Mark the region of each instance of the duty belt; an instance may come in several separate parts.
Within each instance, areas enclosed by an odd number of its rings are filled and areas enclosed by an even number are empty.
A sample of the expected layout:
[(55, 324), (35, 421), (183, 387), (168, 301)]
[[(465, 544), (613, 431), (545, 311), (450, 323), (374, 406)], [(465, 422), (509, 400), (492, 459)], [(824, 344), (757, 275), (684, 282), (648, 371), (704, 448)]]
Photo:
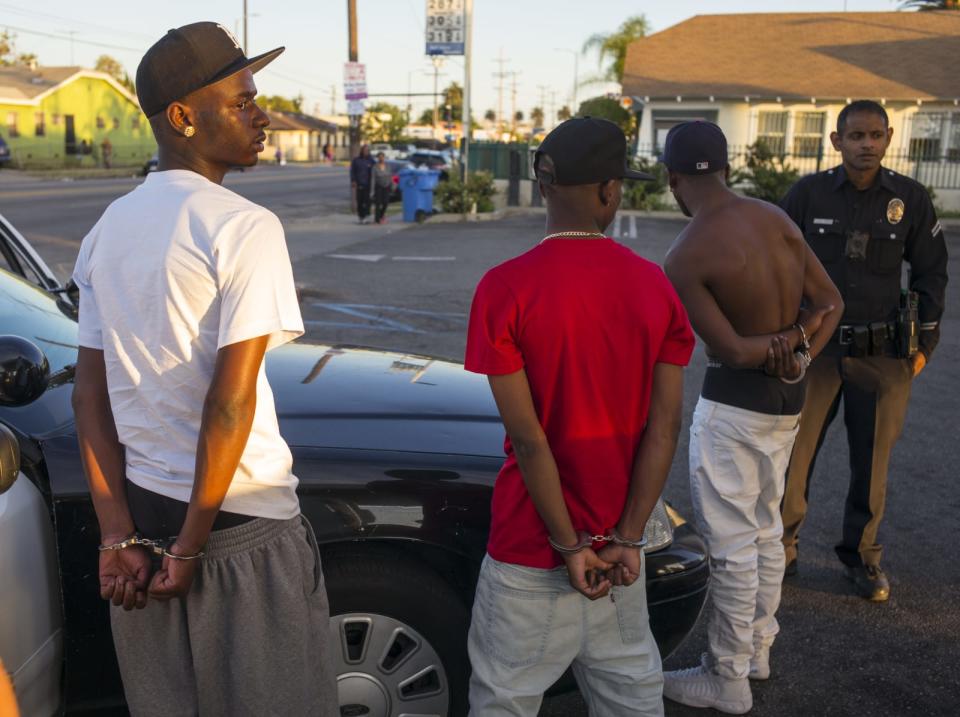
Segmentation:
[(849, 325), (840, 325), (831, 340), (845, 349), (853, 357), (892, 355), (896, 355), (897, 324), (893, 322), (874, 322), (869, 324)]

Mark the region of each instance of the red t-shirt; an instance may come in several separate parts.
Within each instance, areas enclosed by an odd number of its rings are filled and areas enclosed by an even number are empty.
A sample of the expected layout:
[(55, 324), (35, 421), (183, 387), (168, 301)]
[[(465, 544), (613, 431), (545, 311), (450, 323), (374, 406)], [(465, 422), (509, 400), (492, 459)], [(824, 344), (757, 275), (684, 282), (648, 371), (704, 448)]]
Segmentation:
[[(633, 462), (647, 419), (655, 363), (688, 364), (695, 342), (686, 313), (673, 287), (659, 267), (608, 238), (598, 239), (551, 239), (488, 271), (477, 287), (471, 311), (465, 362), (466, 370), (489, 375), (504, 375), (525, 369), (538, 415), (557, 465), (565, 500), (574, 528), (602, 535), (617, 524), (624, 508)], [(563, 562), (547, 541), (547, 530), (527, 492), (508, 436), (505, 441), (506, 459), (494, 487), (488, 552), (495, 560), (539, 568), (553, 568)]]

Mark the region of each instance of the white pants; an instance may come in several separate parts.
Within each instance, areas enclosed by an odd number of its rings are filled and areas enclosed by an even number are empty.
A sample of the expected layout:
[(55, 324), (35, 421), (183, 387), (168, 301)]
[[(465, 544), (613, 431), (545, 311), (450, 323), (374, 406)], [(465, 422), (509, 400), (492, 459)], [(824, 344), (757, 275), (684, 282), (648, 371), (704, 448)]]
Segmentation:
[(799, 424), (799, 415), (775, 416), (742, 409), (700, 398), (696, 407), (690, 432), (690, 479), (692, 502), (697, 526), (706, 541), (711, 561), (711, 592), (715, 610), (708, 625), (709, 663), (717, 674), (730, 678), (747, 678), (755, 645), (771, 645), (779, 629), (775, 614), (779, 605), (785, 560), (781, 539), (783, 529), (780, 514), (785, 472)]
[(487, 556), (483, 563), (476, 592), (467, 646), (473, 670), (470, 682), (470, 717), (537, 717), (544, 693), (572, 665), (591, 717), (663, 716), (662, 671), (658, 648), (649, 627), (644, 578), (627, 587), (613, 587), (611, 595), (592, 602), (570, 587), (565, 567), (545, 570), (498, 562)]

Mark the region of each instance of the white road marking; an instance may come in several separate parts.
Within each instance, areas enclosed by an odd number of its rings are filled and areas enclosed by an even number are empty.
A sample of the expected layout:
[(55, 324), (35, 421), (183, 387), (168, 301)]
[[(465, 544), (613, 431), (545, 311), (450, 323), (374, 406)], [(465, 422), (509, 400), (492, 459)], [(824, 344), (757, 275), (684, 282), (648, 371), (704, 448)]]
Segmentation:
[(327, 257), (331, 258), (371, 262), (377, 262), (384, 258), (387, 255), (377, 254), (359, 254), (355, 255), (345, 254), (328, 254)]
[(457, 257), (451, 256), (396, 256), (391, 258), (394, 261), (455, 261)]
[(629, 215), (629, 238), (633, 239), (637, 239), (637, 232), (636, 215)]
[(620, 238), (622, 234), (622, 216), (619, 212), (615, 217), (614, 224), (614, 228), (612, 234), (612, 238)]

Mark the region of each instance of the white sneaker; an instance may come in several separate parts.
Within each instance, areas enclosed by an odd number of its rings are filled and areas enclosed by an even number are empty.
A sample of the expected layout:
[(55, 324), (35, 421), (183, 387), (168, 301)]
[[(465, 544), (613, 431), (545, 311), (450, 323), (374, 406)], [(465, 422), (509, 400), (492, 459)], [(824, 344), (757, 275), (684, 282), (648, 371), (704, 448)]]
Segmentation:
[(749, 679), (756, 680), (767, 680), (770, 675), (769, 654), (770, 656), (770, 646), (766, 645), (754, 644), (754, 655), (750, 662)]
[(752, 695), (748, 679), (731, 679), (716, 675), (702, 664), (696, 667), (664, 672), (663, 696), (679, 703), (695, 707), (709, 707), (728, 714), (744, 714), (752, 709)]

